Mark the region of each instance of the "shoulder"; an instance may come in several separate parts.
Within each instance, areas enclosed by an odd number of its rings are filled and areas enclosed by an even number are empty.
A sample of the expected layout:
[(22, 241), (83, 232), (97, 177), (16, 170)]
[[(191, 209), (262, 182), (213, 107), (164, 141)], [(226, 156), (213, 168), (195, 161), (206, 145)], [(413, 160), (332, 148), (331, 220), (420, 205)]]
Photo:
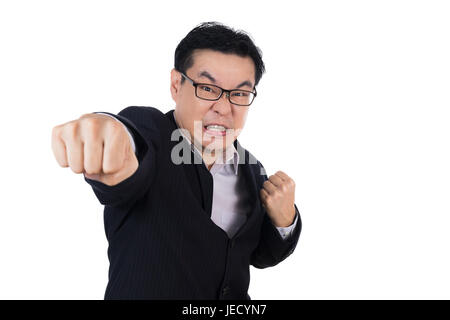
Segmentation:
[(129, 106), (119, 112), (119, 116), (120, 115), (135, 121), (140, 122), (156, 121), (162, 121), (165, 117), (164, 113), (163, 113), (158, 109), (153, 107), (145, 106)]
[(143, 130), (150, 132), (159, 136), (164, 136), (167, 131), (171, 128), (171, 124), (168, 116), (158, 109), (153, 107), (147, 106), (130, 106), (120, 111), (118, 115), (127, 118), (135, 124), (138, 129)]
[(163, 142), (164, 133), (167, 129), (168, 123), (166, 115), (156, 108), (147, 106), (129, 106), (120, 111), (117, 115), (118, 118), (124, 122), (131, 131), (134, 138), (137, 139), (138, 150), (146, 150), (146, 146), (151, 142), (157, 151)]

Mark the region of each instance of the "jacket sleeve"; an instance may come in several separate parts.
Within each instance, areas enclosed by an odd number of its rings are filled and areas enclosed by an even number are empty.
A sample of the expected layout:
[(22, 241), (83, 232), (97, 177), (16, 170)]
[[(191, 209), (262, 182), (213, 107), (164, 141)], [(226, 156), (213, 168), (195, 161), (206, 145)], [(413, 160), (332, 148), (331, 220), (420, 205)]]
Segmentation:
[(123, 110), (117, 115), (109, 114), (120, 120), (127, 128), (131, 133), (135, 142), (137, 151), (137, 157), (139, 164), (138, 168), (131, 176), (119, 183), (113, 186), (109, 186), (101, 182), (84, 177), (85, 181), (91, 186), (96, 196), (101, 204), (111, 207), (130, 206), (147, 192), (152, 182), (155, 170), (155, 165), (156, 153), (159, 146), (159, 135), (156, 122), (152, 113), (154, 113), (153, 108), (135, 107), (128, 107)]
[[(274, 266), (281, 262), (294, 252), (300, 236), (302, 225), (300, 214), (296, 205), (294, 203), (295, 209), (295, 214), (297, 219), (297, 223), (291, 235), (285, 239), (282, 238), (277, 228), (273, 224), (265, 209), (262, 207), (264, 217), (261, 229), (260, 239), (258, 245), (252, 254), (250, 263), (255, 267), (260, 269)], [(268, 179), (266, 175), (264, 175), (263, 182)]]

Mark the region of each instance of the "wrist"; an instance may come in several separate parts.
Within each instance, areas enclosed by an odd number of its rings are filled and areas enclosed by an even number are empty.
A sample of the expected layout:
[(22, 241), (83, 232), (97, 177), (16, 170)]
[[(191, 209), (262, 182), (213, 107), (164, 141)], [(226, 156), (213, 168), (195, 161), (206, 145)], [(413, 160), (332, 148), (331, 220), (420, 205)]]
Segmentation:
[(281, 220), (273, 221), (273, 223), (276, 227), (280, 227), (283, 228), (291, 226), (294, 222), (295, 218), (295, 208), (293, 205), (291, 212), (287, 215), (283, 216), (286, 217), (286, 216), (289, 217)]

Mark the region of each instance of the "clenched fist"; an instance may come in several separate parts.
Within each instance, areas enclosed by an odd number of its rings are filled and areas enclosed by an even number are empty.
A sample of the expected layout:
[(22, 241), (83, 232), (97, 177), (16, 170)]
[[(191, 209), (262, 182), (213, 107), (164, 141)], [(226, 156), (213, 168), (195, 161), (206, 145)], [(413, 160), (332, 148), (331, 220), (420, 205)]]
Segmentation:
[(114, 119), (108, 116), (99, 114), (85, 114), (78, 119), (54, 127), (52, 131), (52, 150), (57, 161), (61, 167), (70, 167), (74, 173), (83, 173), (87, 178), (99, 181), (107, 185), (112, 186), (117, 184), (131, 176), (137, 170), (139, 163), (132, 149), (131, 142), (125, 127), (120, 123)]
[(263, 206), (266, 210), (269, 216), (276, 227), (288, 227), (294, 222), (295, 212), (294, 202), (295, 194), (295, 183), (289, 176), (281, 171), (278, 171), (263, 183), (263, 187), (260, 191), (260, 194)]

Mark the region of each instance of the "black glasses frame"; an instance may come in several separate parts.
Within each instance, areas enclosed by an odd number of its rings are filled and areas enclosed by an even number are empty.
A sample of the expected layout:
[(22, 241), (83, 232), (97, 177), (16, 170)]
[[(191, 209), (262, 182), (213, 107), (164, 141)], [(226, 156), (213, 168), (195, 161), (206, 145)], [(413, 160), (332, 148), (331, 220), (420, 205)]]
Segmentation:
[[(222, 96), (224, 92), (227, 94), (228, 101), (232, 104), (240, 106), (250, 106), (253, 102), (255, 98), (257, 95), (256, 88), (252, 91), (237, 89), (227, 90), (220, 87), (219, 86), (207, 83), (198, 83), (184, 74), (184, 73), (180, 72), (182, 76), (186, 79), (191, 82), (191, 83), (195, 88), (195, 94), (197, 98), (208, 101), (215, 101), (219, 100)], [(213, 86), (221, 90), (221, 92), (217, 99), (209, 99), (203, 98), (198, 96), (197, 91), (197, 87), (200, 85), (204, 85)], [(232, 92), (236, 92), (237, 91), (252, 93), (253, 94), (253, 98), (249, 104), (238, 104), (231, 101), (231, 96)]]

